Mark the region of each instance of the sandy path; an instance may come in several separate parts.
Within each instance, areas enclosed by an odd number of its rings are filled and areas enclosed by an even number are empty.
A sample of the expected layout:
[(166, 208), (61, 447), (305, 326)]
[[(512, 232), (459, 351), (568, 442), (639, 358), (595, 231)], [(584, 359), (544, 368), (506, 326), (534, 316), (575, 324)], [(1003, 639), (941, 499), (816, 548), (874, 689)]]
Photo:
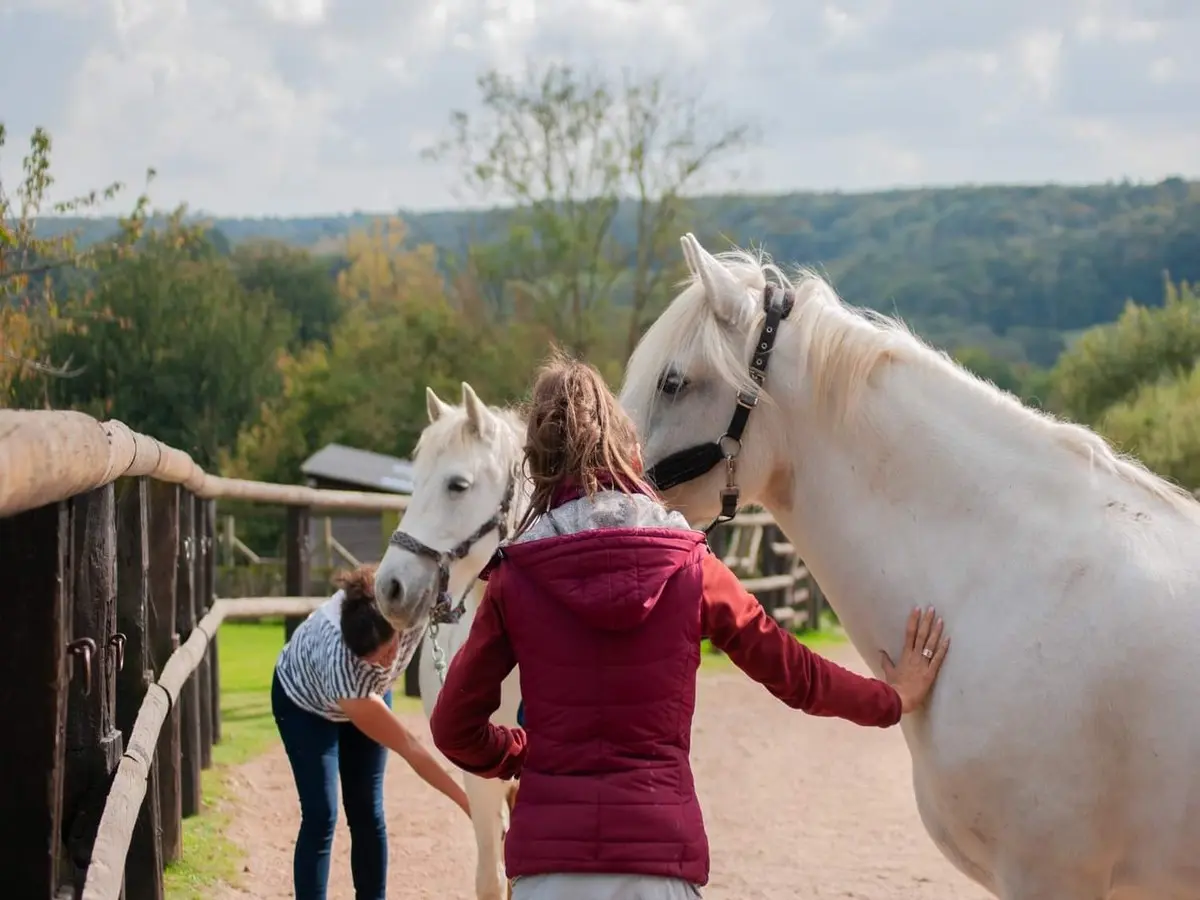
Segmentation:
[[(712, 878), (704, 893), (706, 900), (782, 900), (786, 898), (856, 898), (860, 900), (988, 900), (989, 895), (957, 873), (939, 854), (919, 823), (910, 783), (908, 754), (898, 730), (862, 729), (840, 721), (814, 718), (791, 712), (735, 670), (702, 676), (692, 754), (712, 845)], [(386, 791), (391, 849), (388, 894), (397, 898), (472, 900), (475, 845), (466, 818), (420, 782), (401, 762), (390, 761)], [(291, 848), (298, 820), (298, 805), (282, 749), (277, 749), (238, 770), (234, 776), (240, 799), (229, 836), (248, 851), (241, 885), (218, 894), (219, 900), (283, 900), (290, 897)], [(353, 900), (348, 867), (348, 834), (339, 822), (330, 887), (330, 900)], [(859, 671), (865, 670), (852, 648), (838, 648), (828, 655)], [(405, 715), (406, 724), (429, 736), (422, 715)]]

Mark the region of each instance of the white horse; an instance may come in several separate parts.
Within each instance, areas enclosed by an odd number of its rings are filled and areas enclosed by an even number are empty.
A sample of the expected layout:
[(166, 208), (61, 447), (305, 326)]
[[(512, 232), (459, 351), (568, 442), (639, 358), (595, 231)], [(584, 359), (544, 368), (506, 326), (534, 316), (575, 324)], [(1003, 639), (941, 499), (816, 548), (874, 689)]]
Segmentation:
[[(434, 657), (444, 651), (447, 663), (465, 642), (484, 587), (476, 578), (505, 535), (509, 535), (528, 503), (527, 480), (520, 474), (524, 424), (514, 411), (487, 408), (468, 384), (462, 383), (462, 406), (447, 405), (427, 387), (427, 409), (430, 422), (419, 437), (414, 462), (415, 484), (411, 499), (376, 573), (376, 593), (387, 604), (389, 615), (413, 621), (430, 614), (437, 598), (439, 573), (444, 570), (449, 578), (445, 588), (455, 605), (462, 597), (464, 612), (459, 622), (437, 624), (436, 640), (430, 632), (424, 639), (418, 667), (421, 699), (427, 716), (431, 713), (442, 685)], [(476, 893), (478, 900), (499, 900), (509, 893), (503, 858), (503, 842), (516, 792), (516, 784), (462, 773), (477, 842)], [(502, 702), (492, 721), (515, 728), (520, 697), (518, 675), (516, 669), (502, 684)]]
[[(902, 727), (912, 758), (915, 796), (926, 830), (947, 858), (969, 877), (1003, 900), (1200, 898), (1200, 503), (1113, 450), (1093, 432), (1028, 409), (1011, 396), (967, 373), (890, 318), (846, 307), (826, 282), (804, 270), (791, 281), (767, 261), (737, 251), (714, 258), (689, 234), (682, 241), (693, 279), (642, 338), (629, 362), (621, 399), (641, 432), (646, 463), (671, 502), (692, 518), (713, 515), (727, 483), (770, 510), (829, 597), (852, 642), (877, 676), (880, 647), (897, 657), (906, 614), (915, 605), (934, 604), (954, 642), (926, 709), (905, 718)], [(674, 454), (718, 439), (729, 426), (739, 390), (750, 415), (740, 443), (724, 441), (732, 466), (703, 446), (684, 460)], [(778, 338), (766, 361), (765, 393), (748, 374), (749, 360)], [(781, 305), (768, 318), (764, 301), (795, 300), (789, 315)]]

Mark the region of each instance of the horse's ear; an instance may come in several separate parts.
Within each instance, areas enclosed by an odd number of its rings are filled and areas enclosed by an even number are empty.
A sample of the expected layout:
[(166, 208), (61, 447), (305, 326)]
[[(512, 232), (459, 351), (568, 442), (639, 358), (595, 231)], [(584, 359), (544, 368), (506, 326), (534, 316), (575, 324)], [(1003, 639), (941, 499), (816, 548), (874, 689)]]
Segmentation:
[(747, 289), (725, 265), (703, 248), (693, 234), (688, 233), (681, 240), (689, 267), (699, 278), (705, 290), (706, 298), (718, 318), (731, 323), (738, 323), (751, 311), (752, 303)]
[(699, 276), (700, 270), (693, 249), (694, 237), (690, 232), (680, 238), (681, 247), (685, 262), (690, 273), (694, 276)]
[(467, 414), (469, 426), (481, 437), (486, 437), (490, 435), (495, 423), (491, 412), (468, 383), (462, 382), (462, 401)]
[(451, 410), (451, 407), (438, 397), (431, 387), (427, 386), (426, 392), (427, 412), (430, 423), (436, 422), (439, 418)]

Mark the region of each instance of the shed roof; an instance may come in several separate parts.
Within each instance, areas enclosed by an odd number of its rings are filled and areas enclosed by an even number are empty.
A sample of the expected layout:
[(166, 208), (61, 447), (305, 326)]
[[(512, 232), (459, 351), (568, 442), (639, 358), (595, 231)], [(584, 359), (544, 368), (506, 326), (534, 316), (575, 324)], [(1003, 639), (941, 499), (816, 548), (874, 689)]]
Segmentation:
[(409, 460), (346, 446), (335, 443), (330, 443), (309, 457), (301, 466), (302, 473), (308, 477), (336, 480), (383, 492), (411, 494), (413, 487), (413, 465)]

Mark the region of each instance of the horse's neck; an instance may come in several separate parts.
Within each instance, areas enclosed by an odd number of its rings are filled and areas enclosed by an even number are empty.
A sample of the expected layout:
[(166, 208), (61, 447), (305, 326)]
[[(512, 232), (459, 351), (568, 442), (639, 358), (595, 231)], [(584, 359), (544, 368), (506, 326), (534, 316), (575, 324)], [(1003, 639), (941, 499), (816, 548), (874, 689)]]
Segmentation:
[(767, 504), (830, 599), (860, 653), (874, 668), (880, 647), (894, 648), (909, 608), (932, 603), (950, 617), (970, 606), (1021, 592), (1014, 575), (1021, 565), (1051, 567), (1054, 539), (1071, 548), (1074, 536), (1093, 522), (1080, 513), (1081, 483), (1088, 477), (1087, 466), (1045, 428), (937, 367), (898, 362), (881, 369), (844, 428), (807, 425), (815, 420), (796, 408), (787, 432), (793, 475), (792, 497), (769, 498)]

